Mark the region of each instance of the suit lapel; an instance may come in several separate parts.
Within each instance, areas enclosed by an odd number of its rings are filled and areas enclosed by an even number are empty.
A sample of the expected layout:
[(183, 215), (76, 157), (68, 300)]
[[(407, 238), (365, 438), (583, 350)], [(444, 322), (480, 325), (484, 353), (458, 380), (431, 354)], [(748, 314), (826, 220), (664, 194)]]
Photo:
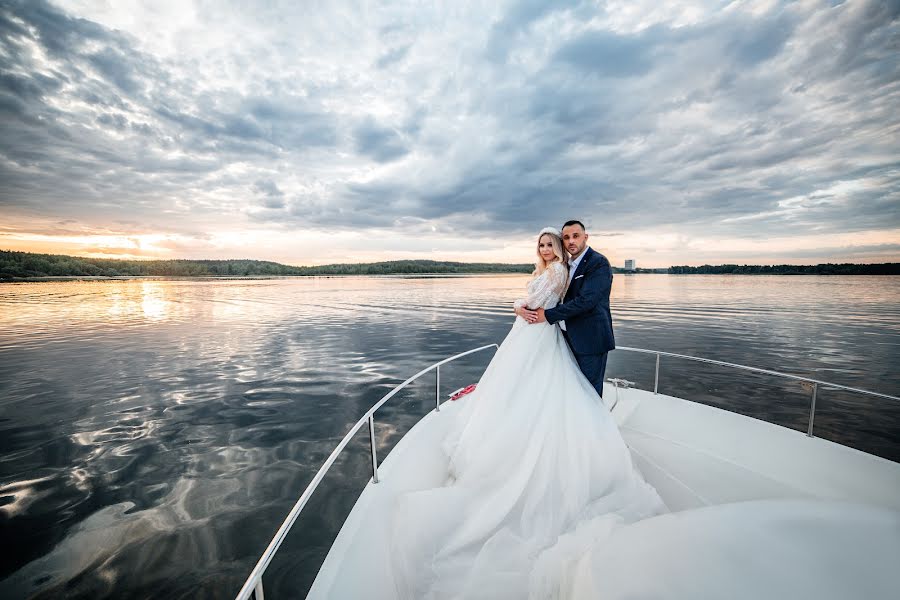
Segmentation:
[(593, 248), (588, 247), (581, 259), (578, 266), (573, 274), (572, 278), (567, 287), (564, 297), (563, 302), (567, 301), (574, 290), (576, 281), (575, 278), (582, 274), (585, 268), (586, 263)]

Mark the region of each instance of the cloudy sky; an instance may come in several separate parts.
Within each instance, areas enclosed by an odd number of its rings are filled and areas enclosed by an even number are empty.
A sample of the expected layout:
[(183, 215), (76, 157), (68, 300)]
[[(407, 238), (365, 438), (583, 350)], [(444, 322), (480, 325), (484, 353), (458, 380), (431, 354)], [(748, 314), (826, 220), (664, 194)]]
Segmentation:
[(529, 262), (536, 230), (577, 217), (587, 224), (592, 244), (617, 264), (634, 257), (640, 266), (733, 263), (900, 262), (900, 1), (661, 1), (657, 0), (347, 3), (336, 1), (116, 0), (0, 1), (0, 248), (108, 257), (255, 258), (300, 264), (419, 258), (471, 261)]

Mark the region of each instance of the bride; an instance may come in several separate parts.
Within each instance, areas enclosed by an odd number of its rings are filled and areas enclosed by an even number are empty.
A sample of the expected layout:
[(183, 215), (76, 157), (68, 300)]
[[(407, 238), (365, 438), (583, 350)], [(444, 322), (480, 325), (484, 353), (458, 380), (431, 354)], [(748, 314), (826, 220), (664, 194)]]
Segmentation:
[[(441, 446), (448, 462), (444, 486), (402, 494), (396, 501), (392, 524), (391, 557), (398, 598), (504, 598), (555, 597), (564, 568), (558, 546), (581, 522), (607, 518), (615, 522), (632, 522), (667, 511), (657, 492), (639, 475), (614, 421), (598, 394), (581, 372), (558, 327), (545, 323), (530, 324), (519, 315), (472, 394), (464, 399)], [(560, 302), (568, 277), (567, 262), (558, 231), (548, 227), (538, 234), (536, 271), (527, 286), (527, 297), (516, 301), (516, 308), (551, 308)]]

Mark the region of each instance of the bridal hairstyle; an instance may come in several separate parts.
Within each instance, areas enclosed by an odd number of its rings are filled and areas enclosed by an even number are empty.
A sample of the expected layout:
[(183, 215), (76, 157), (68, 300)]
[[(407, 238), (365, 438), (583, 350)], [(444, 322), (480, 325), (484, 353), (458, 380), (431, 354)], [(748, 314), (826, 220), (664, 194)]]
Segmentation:
[(566, 254), (563, 248), (561, 239), (555, 229), (550, 228), (546, 228), (539, 233), (536, 245), (536, 249), (537, 259), (535, 263), (535, 270), (533, 273), (534, 276), (538, 276), (544, 272), (549, 265), (543, 258), (540, 253), (540, 245), (541, 241), (545, 236), (550, 238), (552, 247), (555, 257), (551, 262), (559, 261), (565, 266), (567, 262)]

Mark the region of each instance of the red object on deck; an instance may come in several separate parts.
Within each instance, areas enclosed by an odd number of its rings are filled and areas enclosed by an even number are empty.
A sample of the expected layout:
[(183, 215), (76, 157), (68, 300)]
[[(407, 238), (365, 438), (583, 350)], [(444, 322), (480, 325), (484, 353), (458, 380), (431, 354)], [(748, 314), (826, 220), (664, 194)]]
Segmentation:
[(472, 384), (460, 390), (451, 396), (449, 400), (455, 401), (468, 394), (475, 390), (477, 384)]

